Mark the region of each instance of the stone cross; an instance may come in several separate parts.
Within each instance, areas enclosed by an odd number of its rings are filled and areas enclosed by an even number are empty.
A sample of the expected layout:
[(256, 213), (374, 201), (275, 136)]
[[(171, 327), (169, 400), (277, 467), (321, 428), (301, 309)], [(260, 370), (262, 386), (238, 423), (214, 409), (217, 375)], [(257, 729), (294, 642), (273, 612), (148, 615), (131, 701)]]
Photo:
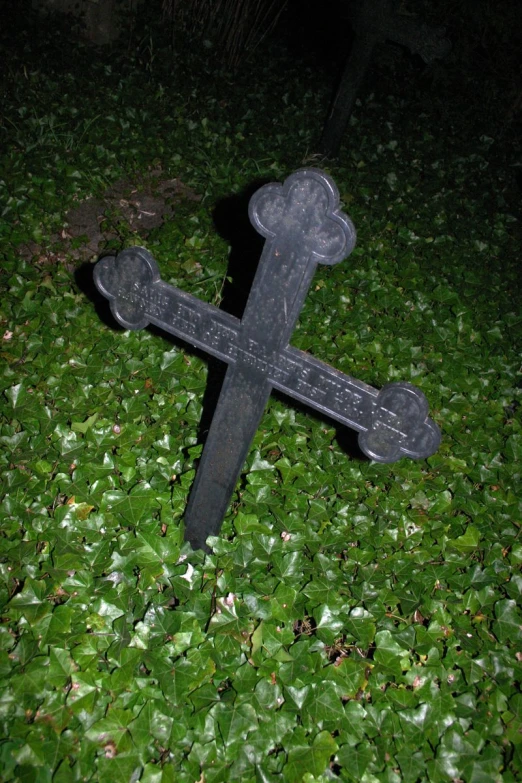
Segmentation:
[(361, 0), (354, 24), (355, 38), (351, 52), (346, 64), (323, 131), (319, 146), (319, 153), (331, 157), (336, 156), (360, 86), (367, 72), (376, 44), (386, 40), (400, 44), (410, 49), (412, 53), (419, 54), (426, 63), (431, 63), (434, 59), (446, 57), (451, 49), (451, 42), (444, 37), (445, 29), (427, 25), (414, 16), (403, 15), (397, 12), (397, 0)]
[(422, 392), (409, 383), (391, 383), (379, 391), (330, 367), (312, 356), (288, 344), (317, 264), (336, 265), (354, 249), (356, 234), (350, 219), (339, 210), (339, 196), (333, 180), (321, 171), (309, 168), (294, 172), (283, 184), (266, 184), (251, 199), (249, 209), (250, 220), (266, 241), (244, 313), (241, 320), (162, 281), (155, 261), (148, 251), (138, 247), (125, 250), (115, 258), (104, 258), (95, 266), (94, 277), (99, 291), (109, 299), (113, 316), (125, 329), (140, 329), (152, 324), (229, 364), (185, 513), (185, 535), (194, 548), (206, 548), (206, 537), (217, 534), (272, 389), (277, 389), (325, 415), (358, 431), (360, 447), (369, 458), (381, 462), (393, 462), (402, 456), (426, 458), (437, 450), (440, 440), (439, 428), (428, 416), (428, 404)]

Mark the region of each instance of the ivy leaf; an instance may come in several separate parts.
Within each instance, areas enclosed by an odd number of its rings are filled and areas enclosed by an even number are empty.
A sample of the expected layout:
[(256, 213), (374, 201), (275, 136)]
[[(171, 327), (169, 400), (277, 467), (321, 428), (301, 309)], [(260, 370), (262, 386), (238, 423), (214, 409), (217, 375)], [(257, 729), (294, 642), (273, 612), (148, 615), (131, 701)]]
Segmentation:
[(179, 554), (179, 549), (174, 544), (172, 537), (167, 538), (163, 537), (157, 532), (153, 532), (139, 531), (136, 536), (136, 543), (137, 559), (141, 567), (150, 566), (158, 566), (162, 567), (167, 563), (175, 561)]
[(72, 422), (71, 427), (72, 431), (77, 432), (84, 434), (95, 424), (99, 416), (98, 411), (90, 416), (82, 422)]
[[(98, 762), (98, 773), (101, 779), (109, 780), (115, 783), (128, 783), (132, 780), (137, 780), (142, 768), (138, 753), (126, 753), (124, 754), (119, 754), (113, 758), (101, 757)], [(113, 752), (108, 749), (108, 753)]]
[(468, 525), (464, 534), (456, 539), (448, 541), (448, 544), (462, 553), (471, 553), (476, 549), (480, 541), (481, 535), (479, 530), (474, 525)]
[(108, 491), (104, 494), (100, 510), (103, 511), (108, 511), (121, 517), (126, 522), (134, 526), (136, 525), (154, 510), (159, 509), (159, 504), (156, 498), (156, 493), (153, 488), (148, 485), (138, 485), (129, 493), (119, 490)]
[(28, 400), (28, 395), (26, 385), (24, 382), (21, 382), (12, 386), (5, 391), (5, 394), (14, 409), (22, 407)]
[(20, 608), (35, 607), (39, 607), (45, 600), (48, 594), (48, 586), (44, 581), (40, 581), (29, 578), (24, 583), (23, 590), (15, 595), (11, 600), (11, 606)]
[(344, 627), (349, 634), (354, 638), (356, 645), (364, 649), (368, 649), (375, 639), (376, 627), (373, 616), (366, 610), (361, 607), (355, 607), (350, 613), (349, 617), (344, 621)]
[(238, 704), (229, 704), (222, 702), (214, 707), (212, 711), (218, 727), (223, 742), (226, 747), (238, 741), (244, 741), (250, 732), (255, 730), (258, 725), (258, 721), (255, 710), (252, 705), (246, 703)]
[(397, 640), (395, 636), (388, 630), (378, 631), (375, 637), (376, 650), (374, 656), (374, 660), (388, 670), (394, 675), (399, 676), (403, 670), (403, 659), (407, 658), (408, 652)]
[(322, 731), (315, 736), (311, 745), (294, 747), (289, 750), (288, 755), (288, 761), (283, 770), (284, 778), (291, 783), (299, 783), (307, 773), (316, 776), (321, 775), (328, 766), (331, 758), (336, 753), (338, 746), (328, 731)]
[(357, 783), (362, 780), (368, 767), (374, 760), (376, 756), (375, 748), (368, 742), (362, 742), (354, 747), (346, 744), (341, 746), (338, 750), (336, 756), (336, 761), (343, 767), (343, 775), (348, 780)]
[(114, 708), (108, 711), (106, 717), (100, 719), (92, 724), (86, 732), (86, 737), (90, 740), (105, 747), (110, 743), (114, 746), (114, 751), (121, 750), (128, 750), (130, 737), (129, 726), (133, 719), (132, 711)]
[(332, 731), (341, 728), (343, 725), (345, 716), (343, 706), (334, 684), (326, 681), (322, 687), (311, 688), (307, 689), (307, 694), (302, 709), (302, 718), (303, 724), (307, 729), (311, 730), (314, 726), (320, 729), (326, 728)]
[(343, 621), (337, 612), (327, 605), (322, 605), (313, 610), (313, 615), (316, 625), (316, 632), (319, 638), (327, 644), (333, 644), (343, 626)]
[(132, 737), (133, 742), (138, 750), (143, 753), (154, 740), (160, 742), (163, 747), (168, 747), (172, 728), (174, 722), (174, 718), (166, 713), (162, 703), (151, 700), (147, 700), (140, 712), (137, 718), (128, 724), (128, 729)]
[(92, 672), (81, 673), (83, 672), (73, 673), (71, 678), (72, 682), (71, 689), (68, 694), (67, 703), (69, 707), (74, 714), (80, 714), (83, 712), (92, 713), (98, 700), (99, 690)]
[(517, 608), (516, 601), (509, 599), (503, 599), (495, 603), (494, 611), (496, 619), (492, 626), (493, 630), (499, 641), (503, 643), (509, 641), (514, 642), (522, 639), (522, 617)]
[(246, 617), (238, 615), (236, 604), (230, 606), (222, 602), (218, 609), (213, 615), (209, 624), (209, 632), (213, 632), (230, 635), (239, 641), (245, 641), (252, 636), (253, 628), (253, 623)]
[(327, 667), (325, 674), (325, 680), (333, 683), (336, 689), (337, 695), (344, 699), (352, 699), (356, 697), (362, 689), (366, 687), (371, 670), (371, 665), (364, 661), (358, 661), (352, 658), (347, 657), (337, 660), (335, 664)]
[(499, 749), (490, 753), (483, 753), (484, 742), (476, 731), (467, 732), (465, 737), (458, 728), (451, 728), (444, 735), (438, 749), (435, 768), (440, 774), (448, 775), (463, 774), (467, 779), (475, 780), (479, 783), (486, 783), (486, 780), (495, 780), (498, 776), (502, 765), (501, 754)]
[(404, 783), (415, 783), (423, 774), (425, 772), (426, 766), (422, 752), (413, 752), (406, 750), (402, 750), (395, 754), (401, 773)]
[(67, 650), (51, 647), (49, 657), (49, 666), (48, 679), (50, 684), (56, 688), (64, 687), (73, 673), (78, 669)]

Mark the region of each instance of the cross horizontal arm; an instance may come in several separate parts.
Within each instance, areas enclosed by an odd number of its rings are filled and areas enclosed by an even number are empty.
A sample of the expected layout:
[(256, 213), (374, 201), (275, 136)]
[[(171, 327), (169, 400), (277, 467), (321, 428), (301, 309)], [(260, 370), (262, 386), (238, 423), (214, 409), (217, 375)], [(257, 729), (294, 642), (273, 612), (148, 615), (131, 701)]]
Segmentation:
[(239, 319), (161, 280), (156, 262), (150, 253), (144, 248), (134, 247), (123, 251), (116, 257), (107, 257), (100, 260), (94, 270), (95, 282), (101, 293), (109, 299), (112, 313), (119, 324), (127, 329), (137, 330), (152, 324), (226, 362), (232, 361), (234, 357), (233, 347), (237, 345), (241, 323)]
[(406, 382), (389, 384), (379, 390), (339, 371), (304, 352), (289, 347), (281, 352), (278, 368), (270, 374), (273, 386), (332, 419), (360, 432), (359, 444), (364, 453), (373, 460), (386, 463), (393, 462), (404, 456), (417, 459), (427, 458), (437, 450), (440, 444), (441, 436), (438, 426), (428, 416), (428, 404), (424, 395), (418, 388)]
[(263, 344), (253, 339), (240, 339), (241, 320), (162, 281), (155, 261), (148, 251), (142, 248), (131, 248), (120, 253), (117, 258), (101, 259), (95, 270), (97, 287), (110, 299), (113, 315), (124, 328), (139, 329), (151, 323), (230, 365), (239, 364), (266, 379), (270, 385), (340, 423), (358, 431), (361, 448), (371, 458), (380, 462), (392, 462), (403, 456), (426, 458), (436, 451), (441, 440), (438, 426), (428, 416), (428, 405), (421, 391), (408, 383), (390, 384), (380, 391), (331, 367), (307, 353), (286, 345), (270, 353)]

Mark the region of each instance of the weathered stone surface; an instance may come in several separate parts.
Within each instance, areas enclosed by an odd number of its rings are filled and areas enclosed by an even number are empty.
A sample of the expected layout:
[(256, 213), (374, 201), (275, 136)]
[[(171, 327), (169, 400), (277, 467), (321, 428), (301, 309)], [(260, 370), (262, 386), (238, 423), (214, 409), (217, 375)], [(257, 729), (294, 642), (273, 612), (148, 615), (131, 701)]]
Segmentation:
[(338, 192), (331, 178), (316, 169), (303, 169), (290, 176), (283, 184), (265, 185), (251, 198), (249, 212), (252, 224), (266, 241), (242, 320), (162, 281), (155, 260), (145, 248), (129, 248), (114, 258), (103, 258), (95, 267), (95, 284), (109, 300), (113, 316), (125, 329), (141, 329), (153, 324), (229, 364), (186, 511), (186, 536), (193, 546), (204, 548), (209, 535), (217, 534), (272, 389), (278, 389), (323, 414), (358, 431), (360, 448), (370, 459), (390, 463), (402, 457), (425, 458), (438, 448), (441, 432), (428, 415), (428, 404), (422, 392), (409, 383), (392, 383), (379, 391), (288, 345), (317, 264), (334, 265), (350, 254), (355, 244), (355, 230), (349, 218), (340, 211)]

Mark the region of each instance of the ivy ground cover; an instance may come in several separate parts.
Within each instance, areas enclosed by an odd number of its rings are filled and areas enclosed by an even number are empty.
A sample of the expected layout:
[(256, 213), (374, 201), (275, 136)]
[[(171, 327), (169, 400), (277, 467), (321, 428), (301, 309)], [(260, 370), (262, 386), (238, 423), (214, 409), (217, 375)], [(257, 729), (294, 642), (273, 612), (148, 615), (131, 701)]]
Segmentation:
[[(212, 555), (191, 551), (183, 541), (182, 518), (201, 447), (218, 370), (201, 356), (153, 331), (118, 331), (92, 289), (93, 256), (81, 255), (91, 237), (72, 231), (66, 216), (80, 205), (99, 198), (100, 253), (142, 243), (155, 255), (165, 280), (214, 304), (240, 302), (253, 254), (241, 197), (258, 182), (280, 181), (310, 158), (326, 109), (332, 73), (273, 48), (233, 78), (197, 57), (172, 57), (150, 33), (111, 55), (62, 45), (66, 29), (16, 29), (7, 40), (0, 168), (1, 406), (0, 433), (0, 774), (2, 781), (191, 783), (345, 780), (357, 783), (511, 783), (522, 776), (521, 454), (520, 196), (513, 185), (500, 127), (484, 111), (479, 122), (461, 103), (448, 101), (444, 72), (427, 85), (407, 59), (379, 60), (357, 106), (338, 162), (312, 161), (331, 172), (358, 231), (358, 246), (346, 263), (317, 272), (292, 344), (377, 387), (394, 380), (412, 381), (424, 391), (444, 437), (438, 453), (426, 461), (379, 465), (363, 459), (350, 435), (276, 395), (267, 408), (220, 536), (212, 540)], [(176, 198), (162, 195), (170, 216), (145, 229), (127, 220), (126, 206), (176, 180)], [(132, 186), (117, 200), (105, 194), (123, 179)], [(232, 203), (233, 221), (219, 219)]]

